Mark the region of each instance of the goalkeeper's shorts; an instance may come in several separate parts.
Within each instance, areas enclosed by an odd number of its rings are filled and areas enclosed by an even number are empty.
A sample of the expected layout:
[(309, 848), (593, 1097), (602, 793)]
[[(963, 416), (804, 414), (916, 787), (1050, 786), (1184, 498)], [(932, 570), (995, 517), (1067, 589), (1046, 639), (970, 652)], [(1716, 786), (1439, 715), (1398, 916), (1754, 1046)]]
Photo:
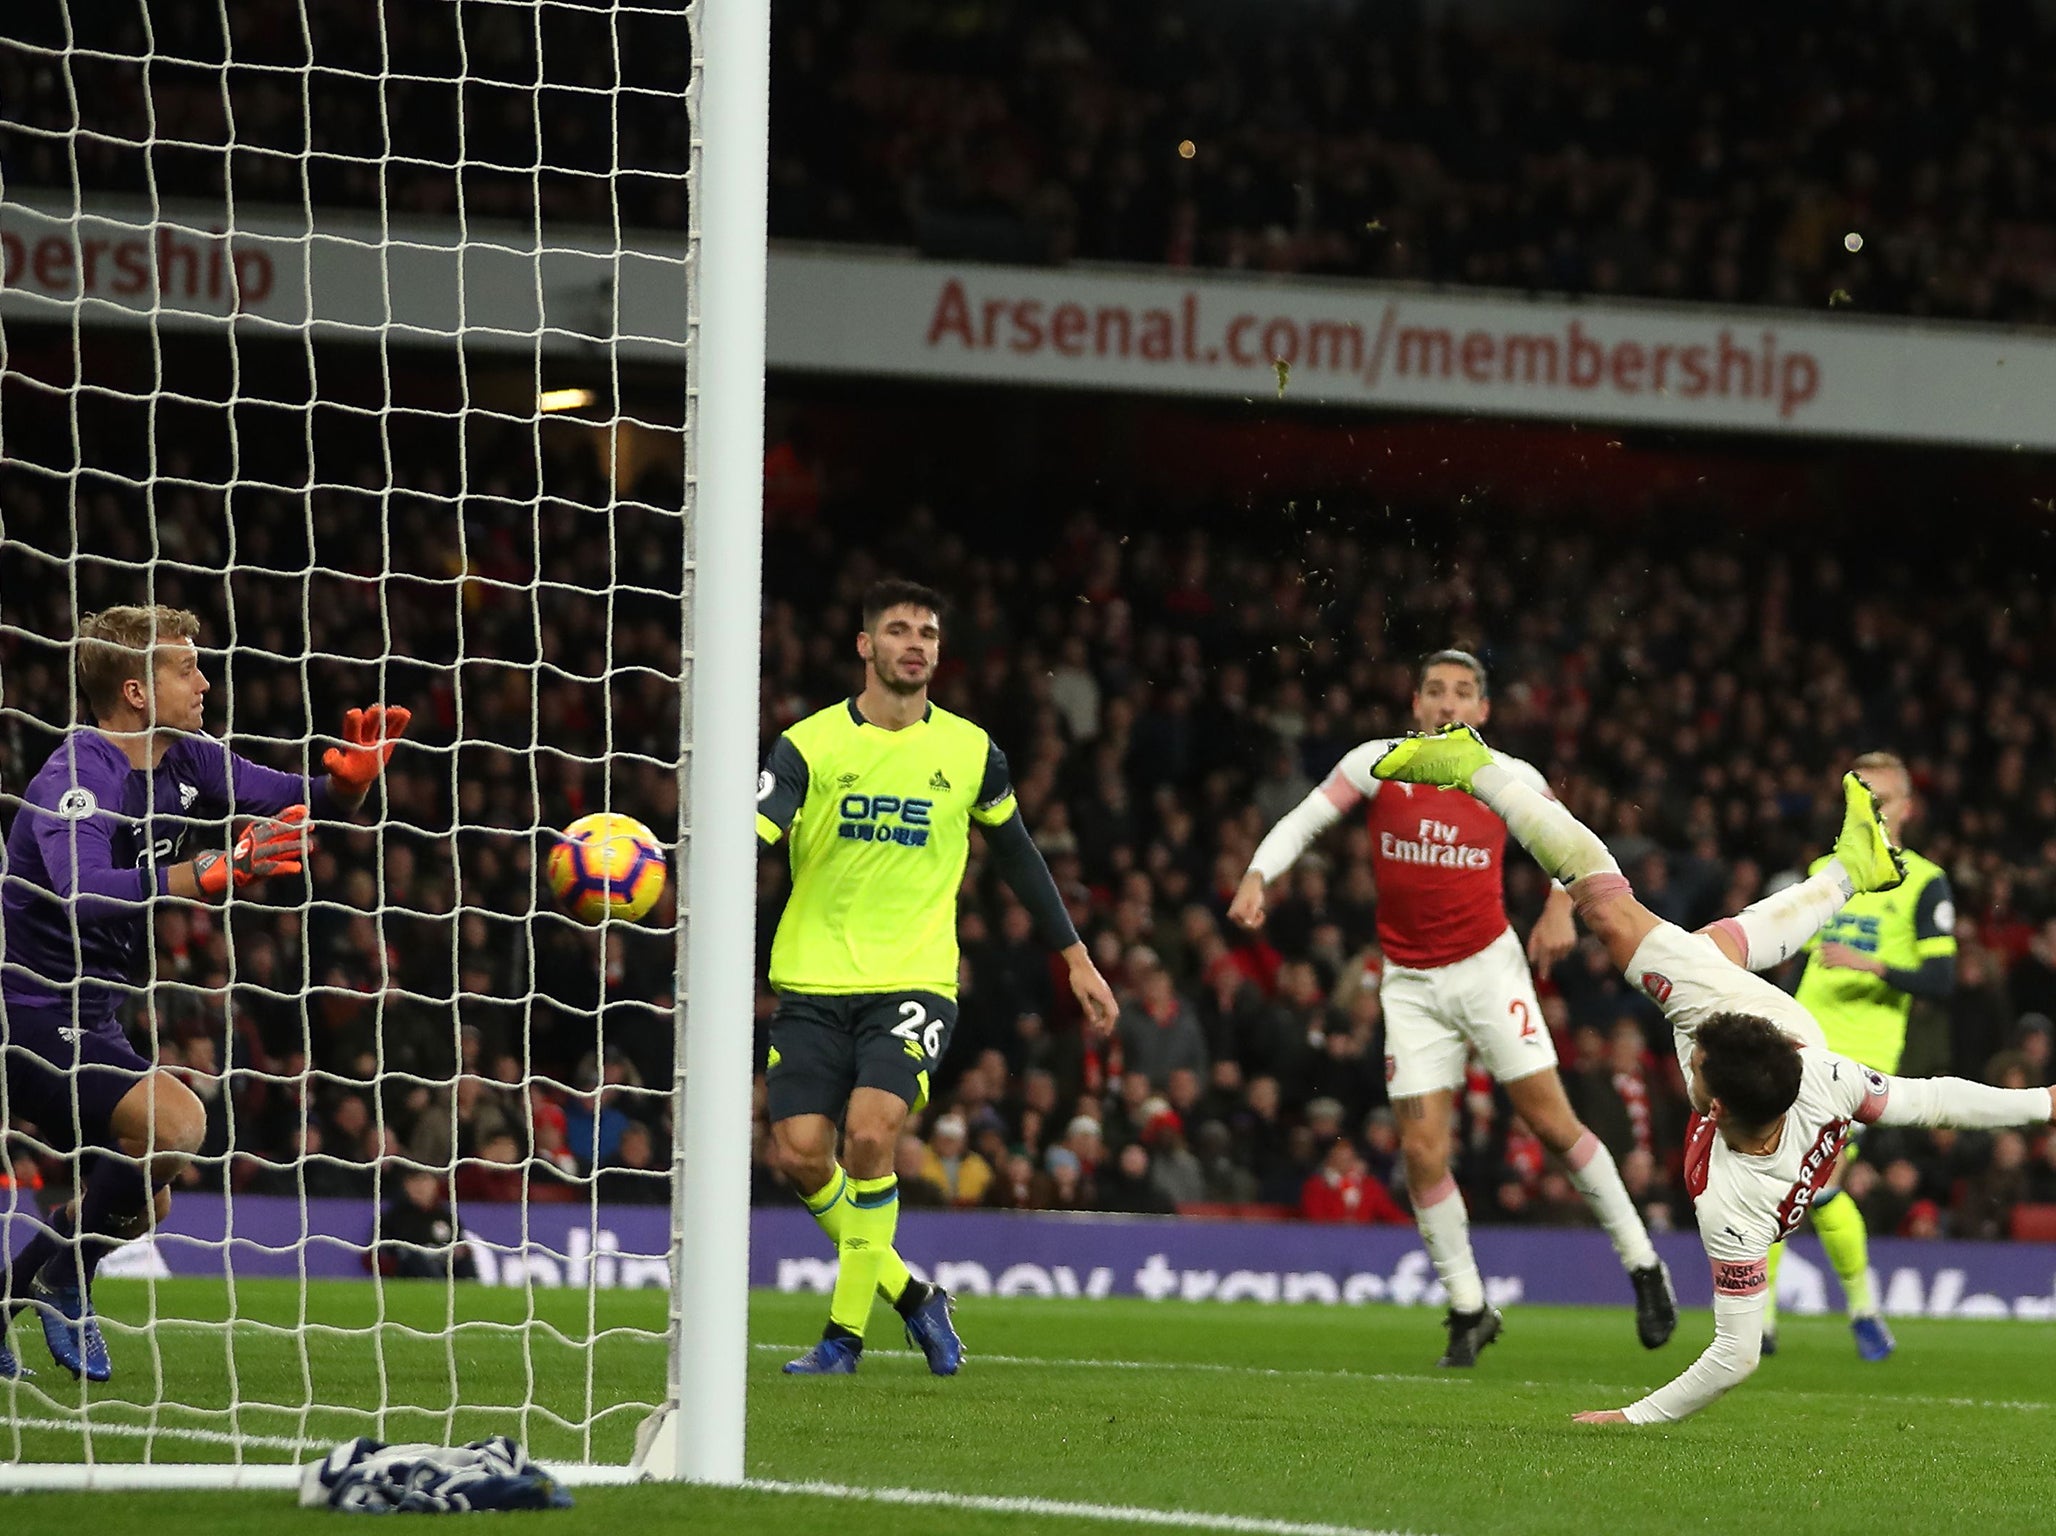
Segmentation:
[(931, 1076), (944, 1054), (957, 1021), (957, 1002), (930, 992), (910, 991), (836, 996), (780, 992), (771, 1024), (766, 1107), (772, 1123), (809, 1113), (839, 1120), (854, 1088), (867, 1087), (894, 1093), (915, 1110), (925, 1105)]
[(70, 1007), (0, 1004), (0, 1059), (4, 1059), (5, 1102), (0, 1105), (9, 1127), (20, 1130), (33, 1123), (38, 1140), (57, 1149), (110, 1144), (112, 1115), (123, 1097), (152, 1071), (151, 1063), (136, 1051), (114, 1019), (79, 1025)]

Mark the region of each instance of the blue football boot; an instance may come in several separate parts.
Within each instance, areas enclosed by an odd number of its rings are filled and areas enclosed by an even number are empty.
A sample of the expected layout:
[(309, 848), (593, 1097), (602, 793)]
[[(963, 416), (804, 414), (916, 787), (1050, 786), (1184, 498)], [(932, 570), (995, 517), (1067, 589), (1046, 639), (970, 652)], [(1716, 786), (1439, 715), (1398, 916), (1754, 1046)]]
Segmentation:
[(941, 1286), (931, 1286), (928, 1298), (905, 1321), (905, 1332), (909, 1343), (919, 1349), (926, 1359), (931, 1373), (938, 1376), (953, 1376), (960, 1367), (964, 1353), (962, 1342), (953, 1325), (954, 1300)]
[(1880, 1316), (1870, 1315), (1853, 1319), (1850, 1326), (1856, 1342), (1860, 1358), (1868, 1362), (1881, 1362), (1889, 1358), (1896, 1348), (1896, 1340)]
[(823, 1338), (802, 1356), (785, 1364), (782, 1368), (783, 1374), (816, 1375), (855, 1374), (861, 1355), (861, 1342), (839, 1336)]
[(47, 1346), (55, 1362), (73, 1375), (94, 1382), (105, 1382), (111, 1378), (111, 1361), (88, 1294), (73, 1285), (52, 1286), (40, 1274), (30, 1286), (30, 1296), (41, 1322)]

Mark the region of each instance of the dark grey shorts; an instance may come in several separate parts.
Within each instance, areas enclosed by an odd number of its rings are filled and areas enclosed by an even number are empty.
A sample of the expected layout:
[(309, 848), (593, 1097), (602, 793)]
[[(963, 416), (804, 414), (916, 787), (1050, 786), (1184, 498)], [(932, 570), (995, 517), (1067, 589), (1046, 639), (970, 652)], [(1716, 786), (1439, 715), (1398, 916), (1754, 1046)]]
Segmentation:
[(893, 1093), (918, 1110), (926, 1101), (931, 1074), (942, 1058), (958, 1018), (956, 1001), (926, 991), (835, 996), (781, 992), (771, 1023), (767, 1094), (767, 1112), (772, 1122), (814, 1113), (839, 1120), (855, 1087), (870, 1087)]

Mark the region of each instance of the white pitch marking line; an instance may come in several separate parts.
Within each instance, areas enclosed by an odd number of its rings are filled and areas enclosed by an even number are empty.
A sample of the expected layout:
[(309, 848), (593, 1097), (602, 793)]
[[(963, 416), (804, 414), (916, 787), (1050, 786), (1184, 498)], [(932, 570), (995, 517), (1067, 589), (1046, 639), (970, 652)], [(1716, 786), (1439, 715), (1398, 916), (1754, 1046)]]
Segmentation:
[[(1643, 1395), (1649, 1388), (1569, 1379), (1553, 1381), (1503, 1380), (1446, 1374), (1361, 1372), (1342, 1368), (1272, 1368), (1213, 1362), (1142, 1361), (1108, 1359), (1027, 1357), (966, 1352), (966, 1360), (971, 1363), (1064, 1369), (1200, 1372), (1276, 1378), (1353, 1380), (1381, 1383), (1422, 1383), (1440, 1386), (1472, 1386), (1483, 1380), (1526, 1389), (1558, 1389), (1568, 1386), (1588, 1388), (1596, 1392)], [(1891, 1394), (1870, 1399), (1879, 1404), (1983, 1409), (2016, 1412), (2040, 1412), (2056, 1408), (2056, 1402), (2037, 1400), (1987, 1400), (1958, 1396)], [(1775, 1388), (1780, 1397), (1845, 1399), (1851, 1394), (1831, 1391)], [(762, 1342), (752, 1345), (757, 1351), (797, 1354), (809, 1346)], [(890, 1357), (920, 1358), (917, 1351), (882, 1349), (865, 1352)]]
[[(90, 1434), (95, 1437), (147, 1439), (152, 1438), (182, 1440), (208, 1444), (294, 1451), (315, 1447), (332, 1448), (338, 1440), (243, 1434), (185, 1426), (152, 1426), (94, 1421), (90, 1425)], [(16, 1419), (8, 1422), (21, 1429), (87, 1434), (89, 1426), (85, 1422), (59, 1419)]]
[(1133, 1524), (1247, 1533), (1251, 1536), (1403, 1536), (1396, 1532), (1326, 1524), (1201, 1512), (1020, 1497), (974, 1495), (905, 1488), (860, 1487), (819, 1482), (747, 1480), (743, 1486), (757, 1491), (915, 1506), (934, 1506), (1008, 1514), (1073, 1518)]
[[(1404, 1382), (1454, 1386), (1466, 1385), (1468, 1379), (1445, 1374), (1405, 1373), (1371, 1373), (1339, 1368), (1271, 1368), (1212, 1362), (1144, 1361), (1109, 1359), (1063, 1359), (990, 1354), (980, 1351), (965, 1357), (977, 1363), (1049, 1368), (1195, 1372), (1301, 1379), (1310, 1378), (1357, 1380), (1386, 1383)], [(800, 1353), (810, 1346), (761, 1342), (751, 1346), (761, 1352)], [(894, 1357), (921, 1358), (916, 1351), (867, 1348), (866, 1354)]]

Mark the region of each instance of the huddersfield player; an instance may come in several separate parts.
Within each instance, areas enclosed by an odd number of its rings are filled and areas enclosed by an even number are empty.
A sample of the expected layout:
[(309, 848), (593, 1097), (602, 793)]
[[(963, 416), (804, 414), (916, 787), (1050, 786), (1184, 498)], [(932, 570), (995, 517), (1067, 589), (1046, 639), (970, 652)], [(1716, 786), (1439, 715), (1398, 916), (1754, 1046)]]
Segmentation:
[(1753, 958), (1797, 952), (1853, 895), (1899, 887), (1906, 877), (1867, 785), (1853, 773), (1845, 777), (1846, 819), (1832, 856), (1809, 878), (1695, 934), (1660, 920), (1638, 901), (1601, 839), (1498, 762), (1468, 726), (1397, 742), (1372, 768), (1376, 778), (1465, 789), (1490, 806), (1544, 868), (1567, 884), (1580, 916), (1631, 982), (1665, 1012), (1688, 1076), (1695, 1114), (1687, 1139), (1685, 1176), (1713, 1273), (1715, 1337), (1705, 1352), (1676, 1379), (1625, 1408), (1577, 1414), (1578, 1422), (1647, 1424), (1675, 1420), (1705, 1407), (1752, 1372), (1759, 1361), (1770, 1247), (1797, 1228), (1839, 1162), (1852, 1123), (1990, 1129), (2049, 1122), (2056, 1114), (2056, 1090), (2003, 1090), (1959, 1079), (1903, 1079), (1888, 1076), (1827, 1049), (1819, 1024), (1798, 1001), (1748, 970)]
[[(1894, 890), (1857, 894), (1806, 947), (1807, 962), (1795, 995), (1821, 1025), (1830, 1049), (1882, 1074), (1896, 1074), (1904, 1051), (1909, 1013), (1914, 997), (1945, 998), (1954, 990), (1957, 947), (1953, 898), (1947, 877), (1938, 864), (1901, 848), (1908, 879)], [(1881, 1363), (1897, 1346), (1877, 1307), (1870, 1276), (1867, 1226), (1857, 1202), (1842, 1192), (1839, 1166), (1835, 1177), (1809, 1209), (1813, 1226), (1843, 1288), (1860, 1359)], [(1904, 825), (1918, 816), (1910, 776), (1901, 759), (1881, 751), (1858, 758), (1853, 767), (1873, 788), (1885, 826), (1896, 844)], [(1771, 1250), (1764, 1352), (1775, 1351), (1776, 1281), (1784, 1244)]]
[(914, 1280), (894, 1248), (898, 1211), (894, 1155), (907, 1115), (922, 1105), (957, 1018), (957, 905), (972, 821), (980, 823), (1000, 872), (1068, 963), (1071, 986), (1096, 1034), (1112, 1029), (1118, 1005), (1071, 923), (1062, 899), (1016, 808), (1005, 757), (984, 730), (928, 701), (941, 639), (939, 594), (915, 583), (885, 580), (867, 592), (856, 648), (865, 665), (864, 690), (793, 725), (772, 745), (759, 786), (758, 832), (767, 846), (789, 837), (793, 886), (773, 943), (769, 977), (778, 1001), (771, 1025), (767, 1091), (775, 1158), (839, 1253), (827, 1328), (818, 1344), (783, 1368), (791, 1374), (847, 1374), (856, 1370), (875, 1293), (894, 1305), (935, 1375), (954, 1375), (963, 1357), (946, 1292)]
[[(169, 1185), (202, 1143), (206, 1115), (191, 1089), (132, 1048), (116, 1016), (148, 941), (150, 904), (159, 897), (216, 902), (262, 878), (302, 870), (310, 812), (357, 810), (410, 720), (406, 709), (350, 710), (341, 746), (327, 751), (322, 784), (252, 763), (203, 732), (206, 679), (195, 646), (200, 624), (193, 613), (161, 607), (112, 607), (80, 624), (76, 668), (94, 724), (70, 731), (28, 786), (8, 841), (0, 922), (0, 1042), (8, 1116), (33, 1122), (43, 1140), (99, 1149), (77, 1198), (0, 1270), (0, 1316), (33, 1307), (54, 1360), (75, 1376), (107, 1381), (112, 1365), (91, 1304), (91, 1283), (104, 1254), (161, 1221), (169, 1209)], [(209, 850), (179, 861), (193, 822), (255, 815), (227, 851)], [(25, 1374), (0, 1332), (0, 1378)]]

